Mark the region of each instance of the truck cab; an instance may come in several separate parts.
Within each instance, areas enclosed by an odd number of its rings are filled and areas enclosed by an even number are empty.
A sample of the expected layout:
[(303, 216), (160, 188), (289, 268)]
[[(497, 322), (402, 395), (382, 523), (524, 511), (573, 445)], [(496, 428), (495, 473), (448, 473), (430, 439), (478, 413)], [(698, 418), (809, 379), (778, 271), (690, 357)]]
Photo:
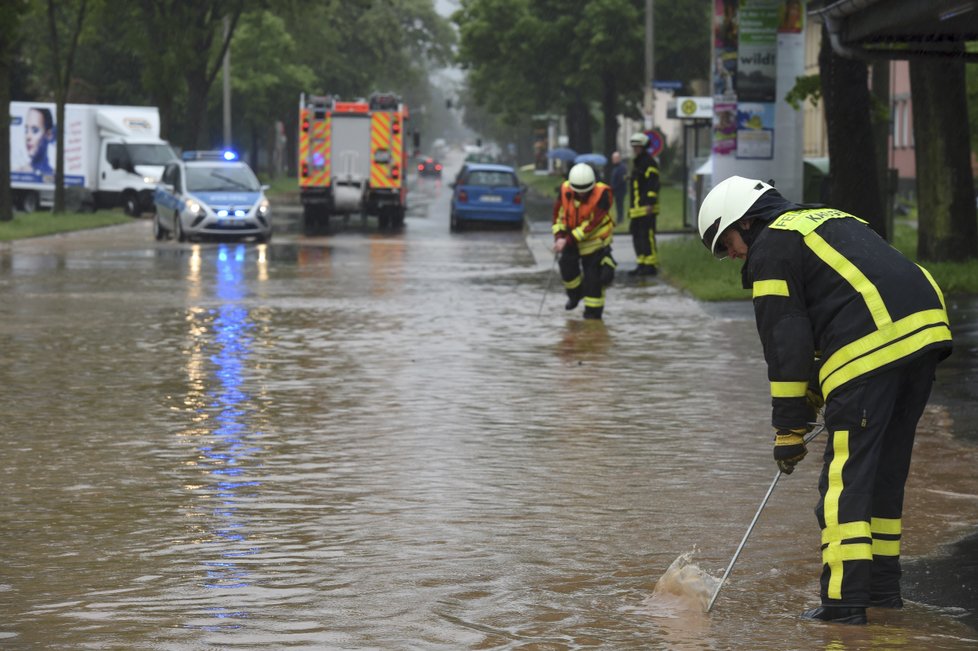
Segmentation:
[(164, 168), (167, 164), (178, 159), (177, 154), (168, 143), (155, 140), (121, 139), (107, 139), (102, 142), (102, 152), (99, 159), (99, 179), (96, 203), (100, 205), (120, 204), (127, 215), (135, 216), (153, 209), (153, 196), (157, 185), (161, 179)]

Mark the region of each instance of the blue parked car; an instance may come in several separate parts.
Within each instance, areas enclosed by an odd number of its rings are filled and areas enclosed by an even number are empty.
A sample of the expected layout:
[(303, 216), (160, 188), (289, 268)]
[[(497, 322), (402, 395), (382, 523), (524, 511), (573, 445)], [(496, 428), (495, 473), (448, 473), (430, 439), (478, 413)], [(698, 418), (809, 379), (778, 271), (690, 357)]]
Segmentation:
[(453, 184), (453, 193), (451, 203), (450, 228), (452, 232), (460, 231), (466, 222), (522, 223), (525, 211), (525, 200), (526, 188), (521, 185), (513, 168), (505, 165), (476, 163), (466, 163)]

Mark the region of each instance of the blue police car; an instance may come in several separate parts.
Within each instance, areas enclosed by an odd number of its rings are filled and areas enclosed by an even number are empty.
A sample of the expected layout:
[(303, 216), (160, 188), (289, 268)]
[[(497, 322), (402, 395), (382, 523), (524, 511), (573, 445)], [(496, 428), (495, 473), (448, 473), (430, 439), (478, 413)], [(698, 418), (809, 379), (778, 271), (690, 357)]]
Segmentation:
[(154, 237), (159, 241), (171, 236), (181, 242), (191, 239), (216, 238), (253, 238), (261, 243), (271, 240), (272, 228), (270, 205), (263, 192), (268, 187), (261, 185), (251, 168), (232, 152), (216, 151), (186, 151), (180, 160), (167, 164), (155, 192)]

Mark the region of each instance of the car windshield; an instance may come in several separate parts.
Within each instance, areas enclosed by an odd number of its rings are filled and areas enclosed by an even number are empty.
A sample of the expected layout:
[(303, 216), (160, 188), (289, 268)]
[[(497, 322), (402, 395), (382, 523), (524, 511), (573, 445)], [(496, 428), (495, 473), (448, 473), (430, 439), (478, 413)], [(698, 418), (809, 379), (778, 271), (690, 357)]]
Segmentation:
[(242, 166), (187, 166), (187, 178), (186, 182), (188, 191), (192, 192), (211, 191), (242, 191), (257, 192), (260, 188), (259, 182), (249, 168)]
[(507, 172), (499, 171), (474, 170), (470, 172), (463, 185), (485, 186), (492, 187), (514, 187), (518, 186), (515, 176)]
[(129, 143), (126, 147), (129, 158), (133, 165), (163, 165), (179, 158), (170, 145), (166, 144), (135, 144)]

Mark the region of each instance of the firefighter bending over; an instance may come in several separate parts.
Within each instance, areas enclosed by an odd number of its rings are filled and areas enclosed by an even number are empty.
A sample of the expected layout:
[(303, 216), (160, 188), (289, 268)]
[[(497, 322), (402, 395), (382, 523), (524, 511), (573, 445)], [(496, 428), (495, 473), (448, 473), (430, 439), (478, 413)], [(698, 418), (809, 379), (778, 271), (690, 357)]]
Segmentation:
[[(807, 619), (864, 625), (867, 607), (902, 608), (900, 552), (904, 495), (917, 423), (928, 400), (938, 362), (950, 355), (952, 340), (943, 295), (929, 273), (897, 251), (859, 219), (837, 209), (792, 204), (764, 181), (733, 176), (716, 185), (704, 200), (697, 220), (704, 245), (716, 256), (745, 260), (742, 272), (744, 289), (752, 289), (754, 311), (768, 369), (773, 410), (774, 458), (782, 472), (790, 474), (807, 453), (804, 437), (824, 396), (824, 423), (829, 436), (818, 486), (820, 498), (815, 511), (821, 530), (821, 605), (802, 614)], [(816, 391), (809, 391), (811, 374), (817, 373)]]
[(584, 319), (601, 319), (605, 302), (605, 288), (613, 281), (615, 265), (611, 252), (614, 224), (612, 215), (613, 199), (611, 187), (597, 181), (593, 170), (588, 164), (580, 163), (571, 168), (567, 180), (562, 183), (554, 209), (553, 230), (555, 241), (553, 249), (559, 256), (560, 273), (568, 298), (565, 309), (572, 310), (584, 299)]

